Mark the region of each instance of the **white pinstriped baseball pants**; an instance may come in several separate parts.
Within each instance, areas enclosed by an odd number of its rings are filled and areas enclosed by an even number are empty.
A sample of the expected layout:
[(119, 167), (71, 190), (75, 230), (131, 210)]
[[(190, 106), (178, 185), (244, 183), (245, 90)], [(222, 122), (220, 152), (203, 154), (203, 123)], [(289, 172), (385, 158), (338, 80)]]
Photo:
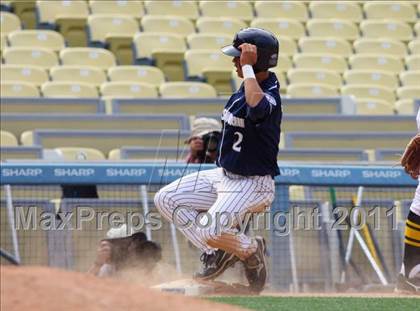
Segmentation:
[[(246, 213), (257, 213), (265, 211), (271, 204), (274, 198), (274, 181), (271, 176), (256, 176), (246, 177), (225, 172), (220, 168), (202, 171), (185, 176), (162, 188), (154, 197), (155, 204), (160, 213), (169, 221), (176, 224), (179, 230), (197, 247), (204, 251), (211, 252), (212, 249), (219, 248), (235, 254), (240, 258), (245, 258), (250, 254), (255, 251), (256, 245), (255, 241), (234, 229), (239, 221), (243, 219)], [(207, 211), (208, 219), (204, 222), (197, 222), (197, 217), (201, 211)], [(187, 222), (190, 226), (184, 226)], [(208, 225), (210, 220), (212, 224)]]

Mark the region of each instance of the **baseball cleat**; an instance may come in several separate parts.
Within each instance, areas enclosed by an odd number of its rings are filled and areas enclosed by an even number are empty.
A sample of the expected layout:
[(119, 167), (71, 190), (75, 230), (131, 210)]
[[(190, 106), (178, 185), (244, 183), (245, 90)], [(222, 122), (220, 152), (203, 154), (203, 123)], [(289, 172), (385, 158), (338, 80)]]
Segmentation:
[(255, 239), (258, 245), (256, 252), (249, 257), (244, 261), (245, 271), (246, 277), (249, 283), (250, 290), (256, 293), (258, 293), (262, 291), (265, 285), (267, 276), (267, 268), (265, 255), (266, 251), (266, 246), (264, 238), (260, 237), (256, 237)]
[(417, 277), (413, 278), (408, 278), (401, 274), (399, 274), (397, 278), (395, 292), (401, 293), (405, 293), (409, 294), (413, 293), (420, 294), (420, 278)]
[(203, 264), (202, 272), (198, 272), (194, 275), (194, 279), (201, 280), (212, 280), (220, 275), (227, 269), (236, 263), (240, 259), (233, 254), (228, 253), (223, 250), (219, 249), (211, 254), (203, 253), (200, 258), (200, 259)]

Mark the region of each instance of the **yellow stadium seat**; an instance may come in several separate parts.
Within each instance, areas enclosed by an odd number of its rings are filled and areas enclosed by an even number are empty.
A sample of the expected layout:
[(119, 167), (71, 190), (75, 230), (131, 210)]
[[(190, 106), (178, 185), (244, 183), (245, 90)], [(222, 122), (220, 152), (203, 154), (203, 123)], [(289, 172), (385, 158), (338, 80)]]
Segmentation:
[(413, 35), (411, 27), (406, 23), (400, 21), (394, 20), (365, 20), (360, 23), (360, 29), (364, 37), (371, 38), (382, 38), (399, 40), (404, 41), (408, 41), (412, 39)]
[(347, 64), (345, 58), (335, 55), (304, 53), (306, 54), (298, 54), (294, 55), (293, 60), (296, 68), (305, 69), (324, 69), (336, 71), (342, 73), (347, 69)]
[(383, 100), (391, 104), (393, 104), (395, 100), (395, 95), (393, 91), (388, 88), (382, 86), (362, 84), (353, 84), (349, 85), (341, 87), (341, 93), (344, 95), (353, 95), (356, 99), (363, 98), (361, 99)]
[(106, 159), (103, 153), (100, 151), (96, 149), (92, 148), (70, 147), (59, 147), (61, 148), (56, 148), (54, 149), (64, 161), (99, 161), (104, 160)]
[(293, 67), (293, 64), (291, 58), (280, 53), (278, 57), (278, 62), (276, 67), (275, 67), (277, 71), (286, 72), (291, 68)]
[(410, 53), (413, 54), (420, 54), (420, 39), (415, 39), (417, 40), (410, 41), (408, 45)]
[(39, 23), (44, 24), (56, 24), (69, 45), (70, 46), (85, 46), (87, 42), (85, 29), (86, 25), (86, 20), (89, 14), (89, 9), (86, 1), (78, 0), (66, 1), (68, 0), (59, 1), (39, 0), (37, 3), (37, 7), (39, 19)]
[(1, 130), (0, 133), (0, 143), (2, 147), (11, 147), (18, 146), (18, 142), (16, 138), (12, 133), (5, 131)]
[(180, 80), (184, 80), (184, 72), (183, 68), (184, 54), (186, 50), (186, 44), (183, 36), (177, 34), (165, 33), (138, 33), (133, 40), (134, 55), (137, 62), (141, 64), (151, 64), (153, 59), (156, 66), (162, 70), (167, 78), (172, 81)]
[(88, 17), (87, 24), (88, 22), (89, 38), (91, 44), (98, 44), (106, 45), (110, 51), (114, 53), (119, 64), (129, 65), (133, 63), (132, 42), (132, 38), (139, 30), (139, 25), (136, 19), (133, 17), (125, 15), (120, 15), (110, 14), (106, 15), (100, 14), (102, 15), (92, 15)]
[(47, 82), (42, 85), (41, 89), (44, 97), (55, 98), (96, 98), (99, 96), (97, 88), (91, 84), (80, 82)]
[(108, 69), (108, 74), (110, 81), (115, 82), (119, 81), (130, 82), (148, 83), (158, 87), (165, 82), (164, 74), (159, 68), (152, 66), (116, 66)]
[(119, 97), (122, 98), (126, 97), (135, 98), (154, 98), (158, 97), (157, 89), (155, 85), (147, 83), (116, 81), (118, 82), (107, 82), (102, 84), (100, 88), (102, 96), (109, 96), (117, 98)]
[(22, 24), (25, 29), (35, 29), (37, 25), (36, 10), (36, 2), (35, 0), (23, 1), (16, 0), (12, 0), (11, 3), (12, 9), (15, 14), (20, 18)]
[(418, 83), (416, 86), (404, 86), (397, 89), (397, 93), (398, 99), (420, 99), (420, 87)]
[(356, 22), (360, 22), (363, 18), (363, 13), (361, 8), (359, 4), (354, 1), (311, 1), (309, 5), (309, 9), (313, 18), (320, 19), (327, 19), (334, 18)]
[(308, 14), (306, 6), (303, 2), (297, 1), (256, 1), (255, 6), (256, 16), (259, 17), (282, 18), (288, 18), (296, 20), (301, 22), (305, 22), (308, 18)]
[(369, 99), (357, 98), (356, 101), (356, 114), (361, 115), (392, 115), (395, 113), (394, 108), (394, 106), (390, 103), (384, 100), (376, 99)]
[(90, 0), (89, 4), (92, 14), (114, 14), (131, 16), (138, 19), (144, 15), (144, 10), (143, 1), (131, 0), (124, 1), (118, 0), (106, 0), (108, 1), (100, 0)]
[(33, 131), (24, 131), (20, 136), (20, 141), (23, 146), (30, 146), (34, 145), (33, 142)]
[(353, 40), (357, 39), (359, 35), (359, 31), (357, 26), (352, 22), (347, 20), (333, 19), (312, 19), (307, 22), (307, 26), (308, 32), (310, 36), (319, 37), (328, 37), (339, 38), (347, 40)]
[(38, 97), (40, 96), (39, 91), (35, 84), (19, 81), (1, 81), (1, 96), (4, 97)]
[(145, 1), (144, 4), (148, 15), (161, 15), (182, 16), (194, 20), (198, 18), (199, 14), (197, 4), (195, 1)]
[(101, 84), (107, 80), (106, 76), (103, 70), (96, 67), (87, 66), (71, 65), (65, 65), (63, 66), (57, 66), (50, 69), (50, 73), (52, 81), (57, 82), (81, 82), (97, 86)]
[(345, 79), (346, 84), (365, 84), (382, 86), (387, 88), (394, 89), (398, 87), (399, 83), (397, 75), (386, 71), (374, 71), (367, 69), (354, 69), (346, 71), (343, 75), (344, 81)]
[(387, 71), (391, 73), (397, 74), (404, 69), (403, 64), (401, 59), (397, 57), (389, 55), (367, 54), (354, 54), (349, 59), (349, 63), (352, 69), (368, 69), (376, 71), (378, 70), (383, 71)]
[(410, 55), (405, 58), (405, 62), (408, 69), (411, 70), (420, 70), (420, 55)]
[(23, 30), (19, 31), (10, 32), (8, 36), (9, 45), (13, 47), (17, 47), (48, 48), (54, 51), (58, 51), (65, 47), (65, 43), (64, 39), (61, 34), (55, 31), (47, 30)]
[(110, 151), (109, 151), (108, 155), (108, 159), (110, 160), (117, 161), (121, 160), (121, 150), (119, 149), (114, 149)]
[(413, 70), (411, 71), (404, 71), (399, 74), (400, 79), (402, 86), (415, 86), (419, 85), (420, 81), (420, 70)]
[(265, 29), (271, 32), (277, 36), (281, 36), (290, 38), (295, 39), (299, 39), (305, 35), (305, 29), (301, 22), (297, 21), (293, 19), (289, 19), (283, 18), (284, 19), (274, 18), (255, 18), (251, 23), (251, 27), (255, 27)]
[(340, 74), (334, 71), (329, 70), (313, 69), (290, 69), (287, 73), (288, 79), (291, 84), (297, 84), (301, 83), (306, 84), (311, 84), (311, 83), (315, 85), (320, 84), (327, 85), (337, 89), (341, 87), (342, 81)]
[(238, 19), (221, 17), (201, 17), (197, 20), (196, 25), (198, 32), (203, 33), (214, 33), (232, 36), (233, 40), (233, 35), (237, 33), (241, 29), (246, 28), (246, 25), (244, 21)]
[(141, 22), (141, 26), (144, 32), (154, 32), (169, 33), (176, 34), (184, 36), (188, 36), (190, 34), (196, 32), (193, 23), (188, 19), (184, 17), (180, 16), (151, 16), (147, 15), (142, 18)]
[(190, 49), (219, 49), (224, 46), (231, 44), (233, 38), (229, 35), (220, 34), (216, 33), (192, 33), (187, 38), (187, 42)]
[(217, 96), (216, 90), (210, 85), (205, 83), (197, 82), (168, 82), (162, 84), (159, 89), (160, 93), (163, 98), (213, 98)]
[(420, 36), (420, 22), (417, 22), (414, 26), (414, 28), (415, 32), (418, 37)]
[(49, 80), (47, 72), (42, 68), (35, 66), (13, 65), (3, 65), (0, 67), (1, 75), (1, 81), (19, 81), (31, 83), (38, 86)]
[(288, 56), (292, 56), (297, 53), (297, 45), (295, 41), (295, 40), (292, 39), (284, 36), (279, 36), (277, 37), (279, 44), (279, 54), (282, 55)]
[(220, 17), (235, 18), (240, 19), (245, 21), (249, 21), (253, 19), (253, 9), (251, 5), (248, 1), (200, 1), (199, 6), (202, 16), (215, 17)]
[(2, 34), (7, 34), (14, 31), (22, 29), (21, 28), (21, 23), (19, 18), (14, 14), (9, 12), (5, 12), (1, 11), (0, 14), (0, 29)]
[(3, 51), (8, 45), (7, 39), (7, 35), (2, 33), (0, 35), (0, 51)]
[(381, 39), (365, 38), (361, 38), (356, 40), (353, 45), (356, 53), (362, 54), (365, 53), (375, 54), (376, 53), (380, 55), (391, 55), (399, 57), (404, 57), (407, 52), (406, 45), (400, 41), (392, 39)]
[(366, 1), (364, 4), (364, 9), (367, 19), (394, 19), (403, 21), (408, 22), (416, 22), (417, 18), (415, 9), (412, 4), (407, 1), (406, 2), (386, 1)]
[(46, 69), (56, 65), (58, 65), (58, 59), (56, 54), (52, 51), (48, 49), (42, 48), (18, 47), (10, 47), (5, 49), (3, 53), (3, 57), (6, 64), (23, 65), (32, 65), (41, 67)]
[(316, 84), (312, 83), (297, 83), (288, 85), (287, 90), (287, 94), (293, 97), (329, 97), (338, 96), (338, 92), (336, 88), (320, 83)]
[(99, 68), (105, 70), (111, 67), (116, 65), (115, 56), (109, 51), (104, 49), (98, 48), (66, 48), (61, 50), (59, 54), (61, 61), (63, 65), (71, 65), (90, 66)]
[(324, 38), (314, 37), (304, 37), (299, 40), (299, 46), (302, 53), (323, 53), (330, 54), (339, 55), (347, 57), (352, 54), (352, 48), (350, 44), (346, 40), (338, 38), (328, 38), (322, 37)]
[(414, 101), (411, 99), (401, 99), (403, 100), (399, 100), (395, 103), (395, 107), (398, 114), (403, 115), (411, 115), (415, 114), (415, 112)]

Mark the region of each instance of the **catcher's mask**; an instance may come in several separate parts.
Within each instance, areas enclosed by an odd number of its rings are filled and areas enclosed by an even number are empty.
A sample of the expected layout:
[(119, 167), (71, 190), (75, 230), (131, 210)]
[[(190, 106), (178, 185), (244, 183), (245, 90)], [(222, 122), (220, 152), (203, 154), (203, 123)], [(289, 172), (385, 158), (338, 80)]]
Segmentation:
[(276, 66), (277, 64), (279, 48), (279, 44), (277, 39), (271, 32), (258, 28), (246, 28), (239, 31), (235, 36), (233, 40), (233, 44), (222, 48), (222, 52), (227, 55), (234, 57), (239, 57), (241, 53), (239, 46), (244, 43), (254, 44), (257, 48), (257, 61), (253, 68), (255, 73), (266, 71), (270, 68)]

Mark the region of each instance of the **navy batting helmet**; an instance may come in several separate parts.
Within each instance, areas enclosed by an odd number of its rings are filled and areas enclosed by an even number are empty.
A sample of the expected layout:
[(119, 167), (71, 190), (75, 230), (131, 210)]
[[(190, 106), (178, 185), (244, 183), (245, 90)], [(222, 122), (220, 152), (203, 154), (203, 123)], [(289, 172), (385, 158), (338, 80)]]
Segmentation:
[(277, 38), (270, 32), (262, 29), (256, 28), (247, 28), (239, 31), (234, 37), (233, 44), (222, 48), (222, 52), (227, 55), (234, 57), (239, 57), (241, 52), (239, 46), (244, 43), (254, 44), (257, 48), (257, 61), (253, 68), (255, 73), (265, 71), (269, 69), (267, 68), (275, 67), (277, 64), (279, 45)]

